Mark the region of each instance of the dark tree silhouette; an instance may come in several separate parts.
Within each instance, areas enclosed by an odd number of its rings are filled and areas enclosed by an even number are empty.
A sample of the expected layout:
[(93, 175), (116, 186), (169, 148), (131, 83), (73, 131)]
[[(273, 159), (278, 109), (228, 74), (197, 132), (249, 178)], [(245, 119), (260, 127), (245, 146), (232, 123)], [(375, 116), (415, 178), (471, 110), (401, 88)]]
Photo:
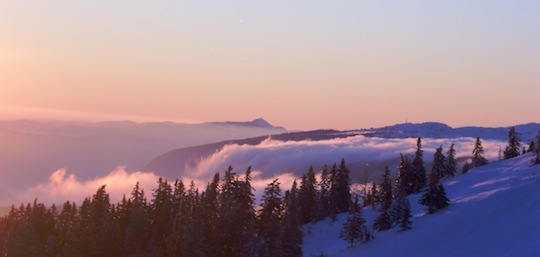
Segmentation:
[(515, 127), (511, 127), (508, 133), (508, 144), (504, 152), (504, 159), (508, 159), (519, 156), (520, 155), (520, 151), (521, 145), (519, 137), (516, 131), (515, 132)]
[(484, 165), (488, 163), (488, 161), (487, 159), (483, 157), (484, 149), (483, 149), (481, 141), (479, 137), (477, 137), (476, 142), (474, 148), (472, 152), (472, 161), (470, 167), (472, 168), (476, 168)]

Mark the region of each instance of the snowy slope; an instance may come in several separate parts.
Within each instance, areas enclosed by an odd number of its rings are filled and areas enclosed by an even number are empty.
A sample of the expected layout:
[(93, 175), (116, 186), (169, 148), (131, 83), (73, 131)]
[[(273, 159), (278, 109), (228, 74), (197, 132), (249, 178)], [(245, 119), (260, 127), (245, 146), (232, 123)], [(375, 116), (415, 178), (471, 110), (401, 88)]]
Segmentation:
[[(327, 256), (440, 256), (540, 256), (540, 165), (529, 167), (532, 155), (528, 154), (510, 160), (494, 163), (472, 170), (467, 174), (448, 179), (444, 183), (448, 198), (452, 201), (450, 206), (432, 215), (424, 215), (423, 206), (417, 204), (421, 194), (409, 196), (413, 213), (412, 230), (398, 233), (396, 228), (385, 232), (376, 232), (374, 240), (348, 249), (343, 240), (338, 238), (339, 231), (347, 215), (343, 213), (334, 224), (327, 220), (305, 227), (306, 235), (304, 239), (304, 256), (317, 256), (323, 253)], [(363, 210), (369, 227), (378, 213), (368, 207)]]

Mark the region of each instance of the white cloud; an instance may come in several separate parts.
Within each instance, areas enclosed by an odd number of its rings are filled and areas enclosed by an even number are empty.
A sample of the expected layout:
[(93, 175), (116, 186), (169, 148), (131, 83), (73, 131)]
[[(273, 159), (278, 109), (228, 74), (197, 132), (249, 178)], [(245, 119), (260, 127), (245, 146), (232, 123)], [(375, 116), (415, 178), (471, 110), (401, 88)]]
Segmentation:
[(144, 189), (147, 196), (151, 194), (151, 189), (155, 188), (158, 178), (155, 174), (151, 173), (141, 172), (128, 173), (123, 167), (119, 167), (106, 176), (93, 179), (94, 180), (82, 181), (78, 180), (74, 174), (70, 174), (64, 169), (57, 170), (50, 176), (47, 182), (30, 188), (22, 193), (22, 197), (25, 202), (31, 201), (36, 197), (39, 202), (60, 204), (68, 200), (80, 203), (87, 197), (91, 197), (101, 185), (106, 185), (106, 190), (109, 194), (112, 202), (117, 202), (121, 200), (124, 195), (129, 196), (136, 183), (140, 182), (140, 187)]
[[(255, 189), (256, 200), (260, 199), (266, 185), (274, 179), (279, 178), (283, 192), (291, 187), (293, 181), (307, 171), (310, 164), (319, 167), (326, 163), (330, 165), (335, 162), (339, 162), (343, 157), (348, 163), (383, 162), (399, 157), (399, 153), (408, 154), (413, 154), (416, 149), (416, 139), (387, 139), (356, 136), (354, 137), (319, 141), (285, 142), (268, 139), (257, 145), (229, 145), (207, 158), (200, 161), (196, 167), (187, 171), (181, 179), (187, 187), (192, 179), (200, 191), (204, 190), (207, 184), (217, 171), (223, 177), (223, 172), (229, 165), (233, 166), (235, 172), (242, 178), (248, 166), (253, 166), (252, 184)], [(147, 198), (151, 198), (152, 191), (156, 188), (158, 176), (150, 172), (127, 172), (124, 167), (119, 167), (107, 175), (84, 181), (79, 180), (74, 174), (69, 174), (67, 170), (63, 169), (58, 170), (51, 175), (47, 182), (31, 187), (23, 192), (21, 198), (25, 202), (30, 202), (37, 197), (39, 202), (61, 204), (67, 200), (81, 202), (86, 197), (91, 197), (101, 185), (105, 185), (113, 203), (120, 201), (123, 195), (129, 196), (137, 181), (145, 191)], [(475, 140), (471, 138), (439, 139), (431, 139), (427, 138), (422, 140), (425, 162), (431, 161), (435, 149), (442, 145), (445, 151), (453, 143), (457, 152), (457, 156), (470, 156)], [(497, 160), (499, 146), (504, 147), (506, 143), (501, 141), (483, 141), (486, 157), (491, 160)], [(350, 172), (359, 172), (358, 169)]]
[[(338, 163), (343, 157), (349, 163), (360, 163), (385, 162), (398, 158), (400, 153), (412, 155), (416, 149), (416, 138), (402, 139), (395, 139), (373, 138), (361, 136), (318, 141), (302, 141), (298, 142), (292, 141), (285, 142), (268, 139), (257, 145), (228, 145), (207, 158), (203, 159), (194, 167), (186, 167), (186, 174), (191, 174), (197, 178), (209, 179), (216, 171), (220, 171), (231, 165), (235, 168), (244, 168), (250, 166), (262, 172), (261, 177), (268, 178), (285, 173), (292, 173), (297, 175), (307, 172), (309, 165), (320, 167), (324, 164)], [(475, 142), (473, 138), (427, 139), (422, 139), (422, 148), (424, 152), (424, 159), (427, 163), (432, 160), (435, 149), (442, 145), (445, 153), (453, 143), (458, 157), (470, 156)], [(491, 160), (497, 159), (499, 146), (504, 147), (505, 142), (497, 141), (483, 141), (486, 157)]]

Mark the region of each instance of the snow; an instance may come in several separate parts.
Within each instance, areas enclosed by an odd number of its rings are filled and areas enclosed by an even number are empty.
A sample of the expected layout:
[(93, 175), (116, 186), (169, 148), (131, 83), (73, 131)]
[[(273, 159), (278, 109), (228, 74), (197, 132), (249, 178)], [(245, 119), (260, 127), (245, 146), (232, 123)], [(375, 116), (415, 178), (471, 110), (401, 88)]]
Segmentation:
[[(421, 194), (409, 196), (413, 215), (411, 231), (397, 232), (397, 228), (375, 233), (375, 239), (352, 248), (347, 248), (347, 243), (338, 237), (342, 225), (346, 220), (348, 214), (341, 214), (335, 222), (328, 219), (315, 224), (305, 225), (304, 256), (353, 256), (533, 256), (540, 256), (540, 165), (530, 167), (531, 153), (505, 161), (496, 162), (471, 170), (466, 174), (446, 179), (444, 183), (447, 195), (451, 202), (450, 206), (434, 214), (425, 215), (424, 207), (417, 202)], [(368, 207), (363, 210), (369, 227), (378, 213)]]

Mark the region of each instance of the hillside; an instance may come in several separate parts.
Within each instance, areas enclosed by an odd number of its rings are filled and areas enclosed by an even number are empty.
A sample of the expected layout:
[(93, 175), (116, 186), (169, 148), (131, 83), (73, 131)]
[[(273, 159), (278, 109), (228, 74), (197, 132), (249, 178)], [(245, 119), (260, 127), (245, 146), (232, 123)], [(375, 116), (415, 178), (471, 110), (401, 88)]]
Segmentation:
[[(400, 232), (395, 229), (375, 233), (375, 239), (367, 243), (350, 248), (346, 248), (346, 243), (338, 238), (339, 231), (347, 215), (343, 213), (334, 224), (327, 220), (306, 227), (305, 231), (312, 231), (304, 237), (304, 256), (319, 256), (322, 252), (326, 256), (338, 256), (342, 257), (355, 256), (486, 256), (540, 256), (540, 250), (540, 218), (540, 165), (529, 167), (532, 155), (528, 154), (513, 159), (494, 163), (472, 170), (469, 173), (445, 180), (444, 184), (448, 198), (452, 201), (450, 206), (432, 215), (424, 215), (423, 206), (417, 204), (421, 194), (409, 196), (413, 213), (412, 230)], [(369, 227), (378, 213), (368, 207), (363, 210)]]

